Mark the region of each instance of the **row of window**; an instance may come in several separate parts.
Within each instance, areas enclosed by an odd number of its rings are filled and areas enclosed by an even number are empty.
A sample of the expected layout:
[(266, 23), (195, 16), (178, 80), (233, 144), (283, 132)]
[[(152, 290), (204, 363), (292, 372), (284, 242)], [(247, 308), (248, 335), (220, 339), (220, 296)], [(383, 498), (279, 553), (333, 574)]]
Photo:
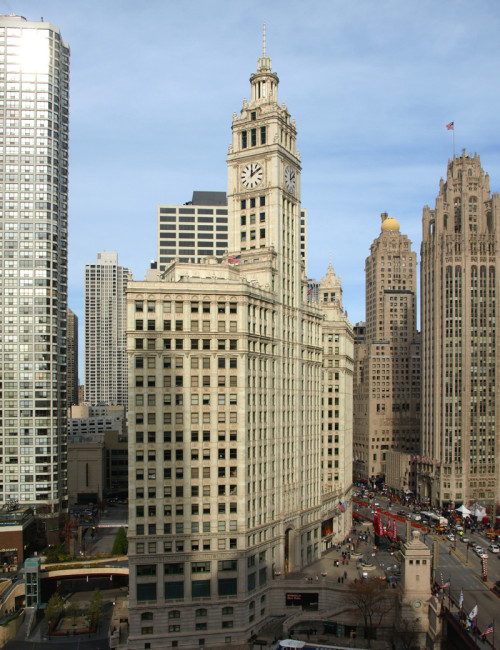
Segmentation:
[[(157, 582), (147, 582), (145, 583), (138, 583), (136, 587), (137, 601), (157, 601)], [(217, 594), (219, 597), (228, 596), (235, 596), (237, 593), (237, 584), (238, 580), (235, 576), (234, 578), (219, 578), (217, 581)], [(184, 581), (169, 582), (164, 582), (164, 600), (184, 599)], [(206, 580), (195, 580), (191, 581), (191, 594), (192, 598), (204, 598), (211, 597), (211, 579)], [(255, 571), (247, 576), (247, 588), (250, 592), (257, 587), (257, 576)], [(258, 582), (260, 586), (264, 585), (267, 580), (267, 570), (265, 567), (258, 570)]]
[[(135, 300), (135, 312), (144, 312), (145, 305), (148, 313), (155, 313), (156, 311), (157, 302), (153, 300), (149, 300), (145, 301), (141, 300)], [(200, 301), (190, 301), (190, 309), (191, 313), (211, 313), (211, 307), (213, 303), (206, 301), (201, 302), (201, 311), (200, 309)], [(222, 314), (228, 313), (233, 314), (237, 314), (237, 303), (232, 302), (227, 305), (227, 303), (218, 301), (217, 304), (217, 313)], [(184, 301), (174, 301), (174, 307), (175, 313), (183, 313), (184, 305)], [(163, 313), (172, 313), (172, 301), (163, 301)]]
[[(173, 382), (171, 375), (165, 375), (163, 378), (163, 387), (167, 388), (176, 387), (184, 387), (183, 375), (176, 375)], [(146, 387), (156, 387), (156, 376), (147, 376), (146, 379), (142, 376), (136, 376), (135, 386), (139, 388)], [(210, 376), (202, 376), (200, 384), (200, 378), (197, 376), (191, 376), (191, 387), (198, 387), (201, 385), (204, 387), (211, 387), (211, 380)], [(220, 374), (217, 379), (217, 385), (221, 387), (226, 385), (226, 378)], [(229, 376), (229, 387), (237, 387), (237, 376)]]
[[(175, 440), (175, 442), (183, 442), (183, 431), (175, 431), (175, 437), (172, 436), (172, 431), (163, 431), (163, 443), (169, 443)], [(208, 443), (211, 439), (211, 431), (207, 430), (202, 432), (201, 437), (199, 431), (191, 431), (191, 442), (197, 442), (201, 440)], [(156, 442), (156, 432), (147, 432), (147, 443)], [(136, 432), (136, 443), (142, 443), (145, 441), (144, 432)], [(229, 437), (230, 441), (237, 441), (237, 431), (229, 431)], [(222, 431), (217, 432), (218, 440), (221, 441), (226, 439), (226, 432)]]
[[(171, 539), (163, 542), (163, 553), (183, 553), (185, 548), (184, 541), (180, 540), (176, 540), (174, 545)], [(144, 554), (146, 550), (149, 555), (157, 553), (157, 542), (153, 541), (149, 541), (147, 545), (143, 542), (136, 542), (136, 554)], [(201, 547), (203, 551), (211, 551), (211, 539), (209, 538), (201, 541), (201, 542), (197, 539), (190, 539), (190, 547), (192, 552), (198, 552)], [(229, 538), (229, 545), (227, 539), (221, 536), (217, 538), (217, 546), (218, 550), (226, 550), (226, 548), (233, 549), (237, 548), (237, 538)]]
[[(169, 620), (174, 619), (181, 619), (181, 610), (170, 610), (167, 615)], [(230, 606), (226, 606), (221, 608), (221, 615), (225, 616), (234, 615), (234, 608)], [(154, 612), (142, 612), (141, 615), (141, 621), (152, 621), (154, 618)], [(195, 617), (200, 618), (208, 616), (208, 610), (205, 608), (200, 608), (195, 610)], [(263, 596), (262, 604), (265, 602), (265, 596)]]
[[(136, 425), (143, 425), (146, 421), (148, 425), (154, 425), (161, 419), (156, 417), (156, 413), (150, 412), (145, 415), (144, 413), (136, 413), (135, 420)], [(171, 412), (164, 412), (161, 420), (163, 425), (170, 425), (174, 423), (179, 425), (184, 423), (184, 412), (175, 413), (175, 419)], [(201, 414), (201, 419), (199, 413), (195, 412), (190, 413), (190, 420), (191, 424), (210, 424), (212, 420), (212, 415), (209, 411)], [(238, 420), (237, 413), (232, 411), (228, 414), (220, 410), (217, 414), (217, 422), (220, 424), (224, 424), (228, 422), (232, 424), (236, 424)]]
[[(179, 407), (184, 404), (184, 396), (182, 393), (173, 395), (169, 393), (164, 393), (159, 398), (165, 406), (170, 406), (174, 404)], [(147, 403), (147, 406), (156, 406), (156, 393), (152, 393), (147, 395), (141, 394), (136, 394), (135, 399), (135, 406), (143, 406)], [(210, 405), (211, 400), (211, 396), (207, 394), (200, 395), (196, 393), (191, 394), (190, 402), (191, 406), (197, 406), (199, 405), (206, 406)], [(231, 394), (228, 396), (223, 393), (217, 395), (217, 403), (219, 406), (223, 406), (227, 404), (232, 405), (237, 405), (237, 394)]]
[(245, 149), (249, 146), (253, 147), (257, 146), (258, 142), (258, 135), (260, 135), (260, 145), (265, 145), (266, 141), (267, 133), (266, 126), (261, 126), (260, 129), (253, 128), (248, 131), (244, 129), (241, 133), (241, 148)]

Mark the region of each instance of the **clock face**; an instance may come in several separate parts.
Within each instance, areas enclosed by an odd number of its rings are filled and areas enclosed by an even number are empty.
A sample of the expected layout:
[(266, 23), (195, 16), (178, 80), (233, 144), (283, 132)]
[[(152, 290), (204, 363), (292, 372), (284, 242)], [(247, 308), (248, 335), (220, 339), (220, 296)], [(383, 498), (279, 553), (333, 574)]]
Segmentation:
[(422, 603), (420, 603), (422, 602), (418, 600), (414, 602), (413, 605), (416, 609), (420, 608)]
[(251, 189), (257, 186), (261, 181), (263, 177), (263, 171), (262, 166), (258, 163), (254, 162), (246, 165), (241, 172), (241, 182), (246, 188)]
[(290, 166), (285, 167), (285, 185), (289, 192), (293, 193), (295, 189), (296, 181), (296, 175), (295, 170)]

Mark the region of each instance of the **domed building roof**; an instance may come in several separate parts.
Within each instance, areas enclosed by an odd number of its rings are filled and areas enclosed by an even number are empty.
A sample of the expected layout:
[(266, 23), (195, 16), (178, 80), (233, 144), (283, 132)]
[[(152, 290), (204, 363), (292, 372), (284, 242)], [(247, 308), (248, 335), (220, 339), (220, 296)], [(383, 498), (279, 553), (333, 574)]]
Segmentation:
[(389, 231), (399, 231), (400, 227), (399, 222), (395, 219), (391, 217), (386, 217), (382, 222), (381, 228), (382, 232)]

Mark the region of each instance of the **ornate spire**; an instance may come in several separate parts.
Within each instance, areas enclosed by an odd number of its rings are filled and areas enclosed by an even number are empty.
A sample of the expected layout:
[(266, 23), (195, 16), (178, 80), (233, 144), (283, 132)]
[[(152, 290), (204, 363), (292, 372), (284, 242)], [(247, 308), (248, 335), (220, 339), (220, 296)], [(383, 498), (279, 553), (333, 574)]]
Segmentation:
[(279, 81), (277, 74), (272, 72), (271, 63), (271, 59), (267, 56), (266, 47), (266, 24), (264, 21), (263, 26), (263, 36), (262, 55), (258, 60), (257, 72), (252, 74), (250, 78), (252, 89), (251, 105), (267, 103), (277, 103), (277, 89)]
[(266, 24), (264, 21), (263, 26), (263, 47), (262, 56), (258, 60), (258, 72), (271, 72), (271, 58), (267, 57), (266, 50)]

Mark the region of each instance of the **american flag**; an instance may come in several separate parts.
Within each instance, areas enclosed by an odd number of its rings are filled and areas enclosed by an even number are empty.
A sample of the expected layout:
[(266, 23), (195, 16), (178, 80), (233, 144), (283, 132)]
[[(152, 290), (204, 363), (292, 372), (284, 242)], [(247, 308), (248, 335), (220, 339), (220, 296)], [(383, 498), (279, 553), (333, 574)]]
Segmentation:
[(340, 502), (338, 503), (338, 507), (342, 513), (346, 511), (346, 507), (344, 503)]
[(446, 126), (447, 130), (454, 130), (454, 123), (453, 121), (449, 123)]
[(451, 585), (451, 578), (448, 578), (445, 583), (442, 572), (441, 574), (441, 580), (442, 584), (441, 589), (449, 588)]
[(492, 621), (483, 632), (481, 635), (482, 638), (489, 634), (492, 634), (494, 631), (494, 626)]
[(241, 255), (238, 255), (234, 256), (229, 256), (228, 259), (228, 263), (233, 264), (239, 263), (241, 260)]
[(313, 294), (314, 290), (314, 288), (310, 288), (307, 292), (307, 294), (308, 296), (312, 294)]

